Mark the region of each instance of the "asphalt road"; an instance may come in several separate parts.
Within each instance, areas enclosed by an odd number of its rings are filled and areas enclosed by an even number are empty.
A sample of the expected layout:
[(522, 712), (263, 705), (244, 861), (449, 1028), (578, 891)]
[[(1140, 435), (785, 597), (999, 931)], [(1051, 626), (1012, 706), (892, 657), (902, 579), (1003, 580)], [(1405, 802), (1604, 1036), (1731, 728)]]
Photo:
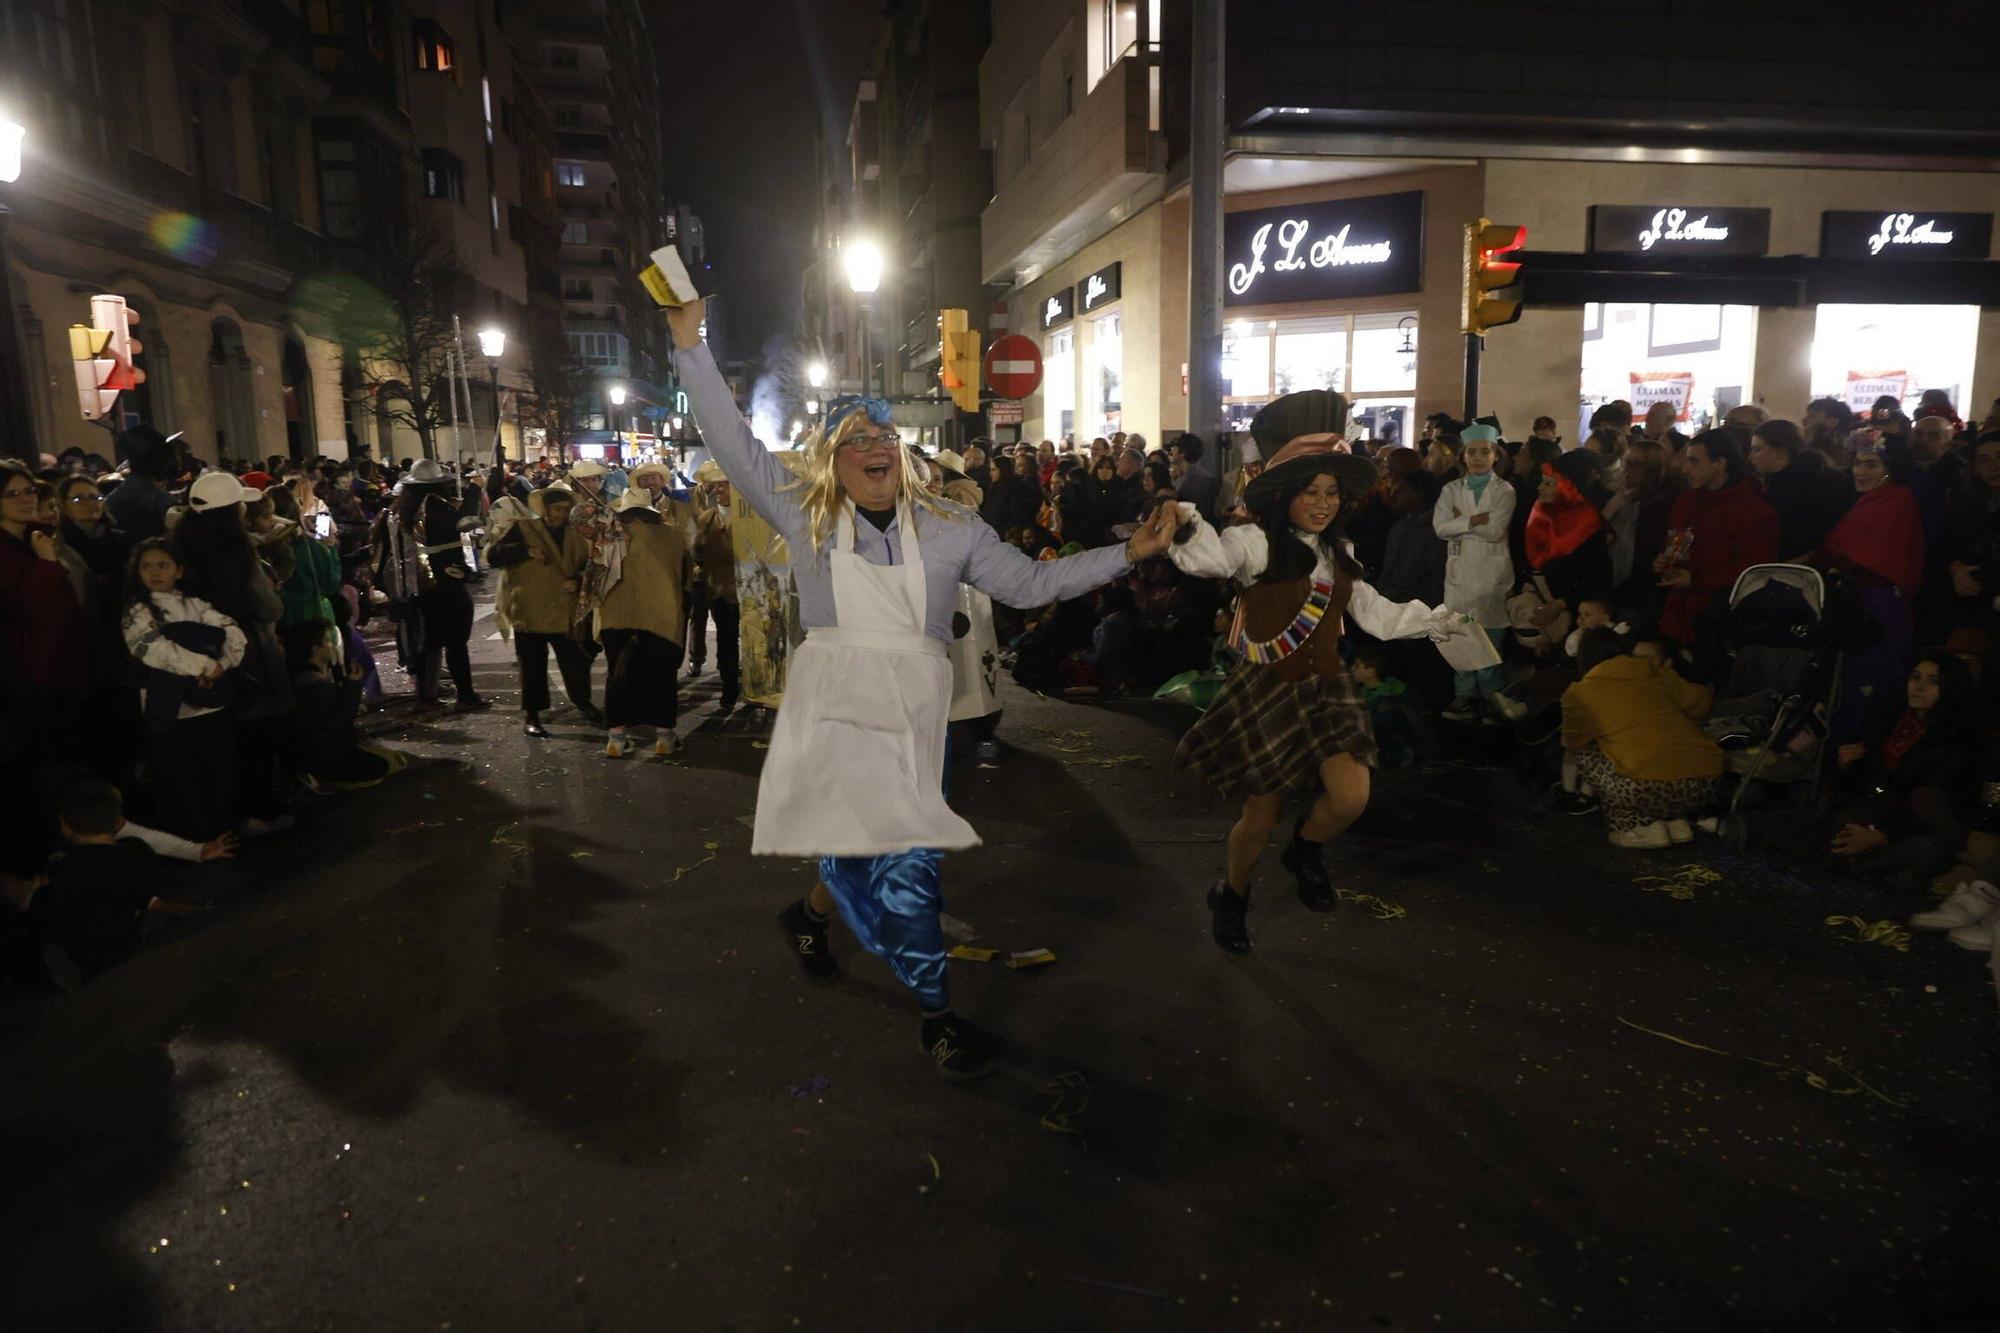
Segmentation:
[(1229, 1329), (1522, 1328), (1989, 1329), (2000, 1325), (1995, 1269), (1996, 1004), (1982, 961), (1928, 936), (1905, 952), (1844, 938), (1828, 915), (1901, 916), (1912, 906), (1739, 859), (1703, 883), (1690, 853), (1616, 853), (1593, 820), (1531, 817), (1504, 773), (1450, 767), (1390, 774), (1335, 858), (1341, 883), (1406, 911), (1385, 921), (1355, 902), (1324, 918), (1303, 910), (1269, 857), (1251, 920), (1256, 953), (1232, 959), (1212, 946), (1201, 903), (1227, 813), (1169, 763), (1185, 715), (1150, 703), (1081, 708), (1009, 693), (998, 769), (961, 768), (956, 798), (988, 843), (947, 863), (948, 910), (995, 948), (1051, 948), (1058, 962), (1033, 972), (954, 963), (958, 1006), (1006, 1038), (1010, 1063), (971, 1087), (939, 1081), (917, 1049), (914, 1015), (885, 968), (836, 933), (845, 979), (818, 987), (797, 974), (774, 920), (811, 871), (747, 855), (760, 735), (750, 719), (714, 723), (712, 672), (683, 692), (697, 716), (682, 762), (611, 761), (567, 711), (546, 743), (520, 737), (510, 661), (480, 622), (479, 677), (503, 707), (472, 718), (388, 709), (373, 724), (425, 761), (392, 785), (319, 803), (299, 831), (179, 882), (214, 911), (173, 923), (143, 956), (69, 998), (15, 994), (0, 1005), (6, 1326), (24, 1329)]

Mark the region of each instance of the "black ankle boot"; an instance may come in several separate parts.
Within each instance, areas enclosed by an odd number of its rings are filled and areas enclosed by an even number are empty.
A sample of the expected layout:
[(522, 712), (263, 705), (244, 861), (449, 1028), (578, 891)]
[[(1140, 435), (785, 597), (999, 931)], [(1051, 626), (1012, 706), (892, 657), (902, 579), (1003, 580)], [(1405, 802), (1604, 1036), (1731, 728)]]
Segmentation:
[(525, 716), (523, 730), (525, 735), (531, 738), (544, 739), (548, 738), (550, 734), (542, 722), (538, 712), (528, 711)]
[(1322, 913), (1333, 910), (1337, 903), (1337, 898), (1323, 859), (1323, 844), (1305, 840), (1301, 835), (1303, 819), (1295, 827), (1293, 838), (1281, 854), (1281, 864), (1295, 876), (1301, 901), (1311, 910)]
[(783, 930), (792, 943), (803, 971), (810, 977), (821, 981), (838, 975), (840, 969), (830, 953), (828, 934), (829, 918), (814, 919), (802, 898), (784, 909), (780, 918)]
[(1250, 951), (1251, 945), (1247, 932), (1246, 916), (1248, 904), (1247, 896), (1232, 892), (1223, 881), (1219, 881), (1208, 890), (1206, 902), (1211, 914), (1212, 934), (1217, 944), (1227, 952), (1242, 953)]

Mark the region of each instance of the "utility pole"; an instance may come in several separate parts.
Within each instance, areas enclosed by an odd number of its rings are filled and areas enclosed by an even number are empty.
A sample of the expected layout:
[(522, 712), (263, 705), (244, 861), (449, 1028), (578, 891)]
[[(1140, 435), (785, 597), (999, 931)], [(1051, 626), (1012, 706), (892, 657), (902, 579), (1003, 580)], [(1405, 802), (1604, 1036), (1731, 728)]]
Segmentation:
[(1223, 321), (1223, 180), (1226, 0), (1193, 0), (1192, 57), (1191, 193), (1189, 295), (1188, 430), (1211, 444), (1221, 420), (1221, 365)]

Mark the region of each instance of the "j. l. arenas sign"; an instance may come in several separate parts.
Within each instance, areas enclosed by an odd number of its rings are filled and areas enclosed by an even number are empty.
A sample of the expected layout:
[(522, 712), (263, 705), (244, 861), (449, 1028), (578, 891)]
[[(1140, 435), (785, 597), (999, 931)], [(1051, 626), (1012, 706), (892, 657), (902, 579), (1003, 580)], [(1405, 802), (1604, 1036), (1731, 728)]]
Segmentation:
[(1424, 193), (1414, 192), (1232, 212), (1224, 219), (1225, 306), (1242, 306), (1300, 302), (1413, 292), (1421, 290)]
[(1821, 257), (1884, 260), (1961, 259), (1986, 259), (1991, 249), (1993, 214), (1983, 213), (1878, 210), (1872, 211), (1830, 211), (1823, 213)]
[(1673, 204), (1669, 205), (1596, 205), (1590, 209), (1590, 248), (1594, 251), (1694, 256), (1765, 255), (1769, 243), (1770, 209), (1739, 207), (1726, 208)]

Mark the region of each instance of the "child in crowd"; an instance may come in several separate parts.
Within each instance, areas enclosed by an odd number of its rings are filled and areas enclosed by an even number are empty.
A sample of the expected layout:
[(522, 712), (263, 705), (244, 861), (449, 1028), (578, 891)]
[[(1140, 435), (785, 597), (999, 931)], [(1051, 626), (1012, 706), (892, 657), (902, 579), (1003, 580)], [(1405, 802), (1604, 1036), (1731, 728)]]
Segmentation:
[(180, 907), (157, 898), (160, 872), (155, 854), (139, 840), (121, 838), (122, 798), (117, 788), (98, 780), (71, 783), (58, 797), (59, 828), (69, 846), (25, 905), (26, 919), (38, 939), (48, 976), (66, 989), (130, 958), (139, 949), (148, 910)]
[(408, 757), (399, 752), (361, 746), (356, 726), (366, 669), (358, 660), (339, 665), (334, 645), (336, 630), (327, 620), (307, 620), (283, 627), (280, 633), (298, 707), (301, 774), (314, 791), (366, 788), (406, 768)]
[(1404, 682), (1392, 674), (1393, 658), (1385, 645), (1374, 645), (1359, 651), (1349, 669), (1352, 680), (1359, 687), (1386, 767), (1402, 767), (1435, 755), (1437, 747), (1431, 717), (1418, 698), (1408, 692)]
[(137, 543), (130, 561), (122, 626), (125, 643), (142, 670), (141, 699), (147, 737), (145, 767), (156, 822), (172, 833), (204, 843), (231, 829), (234, 820), (236, 748), (225, 673), (242, 662), (247, 640), (235, 622), (204, 600), (178, 591), (184, 568), (167, 540), (153, 537)]
[(1575, 626), (1565, 640), (1564, 647), (1566, 656), (1573, 661), (1577, 655), (1578, 646), (1584, 633), (1589, 630), (1599, 628), (1612, 628), (1621, 634), (1630, 634), (1629, 626), (1614, 623), (1614, 609), (1609, 599), (1601, 597), (1586, 597), (1578, 603), (1575, 619)]

